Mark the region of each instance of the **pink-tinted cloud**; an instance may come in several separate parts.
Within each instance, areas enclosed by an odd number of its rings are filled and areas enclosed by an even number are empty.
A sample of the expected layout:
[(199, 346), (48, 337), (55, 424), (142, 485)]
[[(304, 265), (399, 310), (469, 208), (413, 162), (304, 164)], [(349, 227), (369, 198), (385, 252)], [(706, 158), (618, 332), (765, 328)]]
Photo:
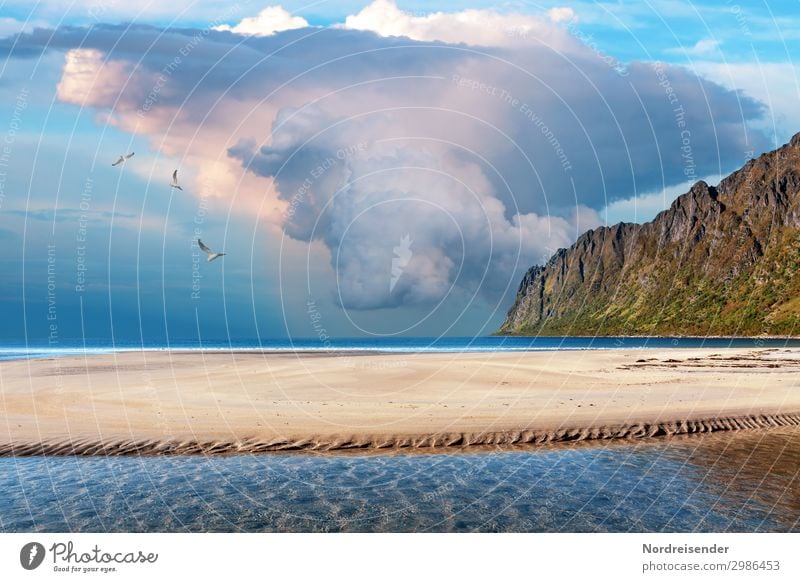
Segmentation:
[[(68, 29), (19, 37), (18, 46), (31, 51), (39, 43), (68, 52), (58, 94), (63, 101), (94, 108), (116, 127), (149, 137), (152, 150), (180, 165), (193, 192), (206, 192), (228, 211), (255, 214), (279, 227), (295, 241), (324, 245), (336, 277), (335, 294), (341, 306), (358, 309), (437, 304), (453, 293), (479, 294), (492, 300), (514, 290), (519, 273), (599, 222), (597, 210), (637, 192), (716, 172), (759, 144), (746, 143), (745, 125), (762, 114), (759, 104), (680, 68), (633, 62), (622, 74), (544, 15), (526, 24), (525, 34), (509, 35), (504, 18), (477, 11), (380, 19), (375, 3), (338, 28), (290, 30), (256, 38), (227, 31), (161, 31), (149, 28), (98, 27), (90, 33)], [(400, 277), (392, 274), (394, 250), (404, 240), (413, 240)], [(498, 24), (480, 29), (480, 21)]]

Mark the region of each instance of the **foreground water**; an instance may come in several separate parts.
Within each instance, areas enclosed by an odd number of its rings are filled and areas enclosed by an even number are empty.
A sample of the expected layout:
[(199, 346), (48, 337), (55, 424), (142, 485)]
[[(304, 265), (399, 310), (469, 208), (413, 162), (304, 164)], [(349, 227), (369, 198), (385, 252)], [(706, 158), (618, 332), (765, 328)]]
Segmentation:
[(507, 532), (598, 531), (797, 531), (800, 526), (800, 429), (703, 435), (646, 442), (442, 454), (342, 456), (283, 455), (212, 457), (89, 458), (0, 458), (0, 531), (148, 532), (219, 531), (227, 532), (386, 531), (503, 531)]

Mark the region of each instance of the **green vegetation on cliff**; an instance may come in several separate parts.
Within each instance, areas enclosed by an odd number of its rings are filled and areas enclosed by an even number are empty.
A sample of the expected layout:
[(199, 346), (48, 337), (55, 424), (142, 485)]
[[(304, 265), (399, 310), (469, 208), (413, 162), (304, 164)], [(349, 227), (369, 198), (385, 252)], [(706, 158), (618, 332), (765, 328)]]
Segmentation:
[(699, 182), (651, 221), (642, 225), (623, 223), (586, 232), (568, 249), (561, 249), (543, 266), (532, 267), (524, 277), (514, 303), (499, 333), (548, 335), (800, 335), (800, 133), (788, 145), (750, 161), (715, 187)]

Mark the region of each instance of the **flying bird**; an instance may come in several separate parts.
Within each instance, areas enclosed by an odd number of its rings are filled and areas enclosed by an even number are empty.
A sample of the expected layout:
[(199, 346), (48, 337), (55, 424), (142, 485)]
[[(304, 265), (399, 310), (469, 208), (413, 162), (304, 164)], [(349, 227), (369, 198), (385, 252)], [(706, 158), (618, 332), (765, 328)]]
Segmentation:
[(199, 239), (197, 241), (200, 249), (204, 251), (207, 255), (207, 261), (211, 262), (220, 257), (226, 255), (226, 253), (219, 253), (214, 251), (208, 247)]
[(135, 152), (131, 152), (130, 154), (124, 155), (120, 155), (120, 156), (116, 161), (111, 164), (113, 166), (117, 166), (123, 163), (135, 155)]
[(177, 173), (178, 175), (178, 170), (176, 169), (173, 173), (172, 178), (172, 182), (170, 185), (171, 188), (174, 188), (182, 191), (182, 187), (178, 184)]

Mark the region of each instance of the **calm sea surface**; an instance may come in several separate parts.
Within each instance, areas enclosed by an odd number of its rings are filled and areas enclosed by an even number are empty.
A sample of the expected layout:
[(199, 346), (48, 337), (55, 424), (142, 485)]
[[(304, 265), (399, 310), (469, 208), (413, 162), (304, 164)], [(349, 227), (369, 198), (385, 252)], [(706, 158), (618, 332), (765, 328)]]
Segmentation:
[(0, 458), (0, 531), (83, 532), (241, 532), (398, 531), (489, 532), (796, 531), (800, 530), (800, 430), (775, 430), (706, 435), (640, 442), (441, 454), (321, 456), (305, 455), (271, 455), (216, 457), (82, 458)]
[(184, 349), (229, 350), (307, 351), (344, 350), (392, 352), (467, 352), (534, 351), (612, 349), (659, 348), (690, 348), (694, 347), (719, 348), (800, 347), (800, 339), (724, 338), (618, 337), (504, 337), (488, 336), (461, 338), (389, 338), (385, 337), (369, 338), (337, 339), (323, 342), (316, 338), (267, 340), (224, 340), (204, 341), (176, 340), (168, 343), (158, 342), (111, 342), (99, 340), (64, 341), (51, 345), (44, 343), (27, 343), (23, 340), (7, 342), (0, 346), (0, 360), (100, 353), (108, 353), (114, 351)]

